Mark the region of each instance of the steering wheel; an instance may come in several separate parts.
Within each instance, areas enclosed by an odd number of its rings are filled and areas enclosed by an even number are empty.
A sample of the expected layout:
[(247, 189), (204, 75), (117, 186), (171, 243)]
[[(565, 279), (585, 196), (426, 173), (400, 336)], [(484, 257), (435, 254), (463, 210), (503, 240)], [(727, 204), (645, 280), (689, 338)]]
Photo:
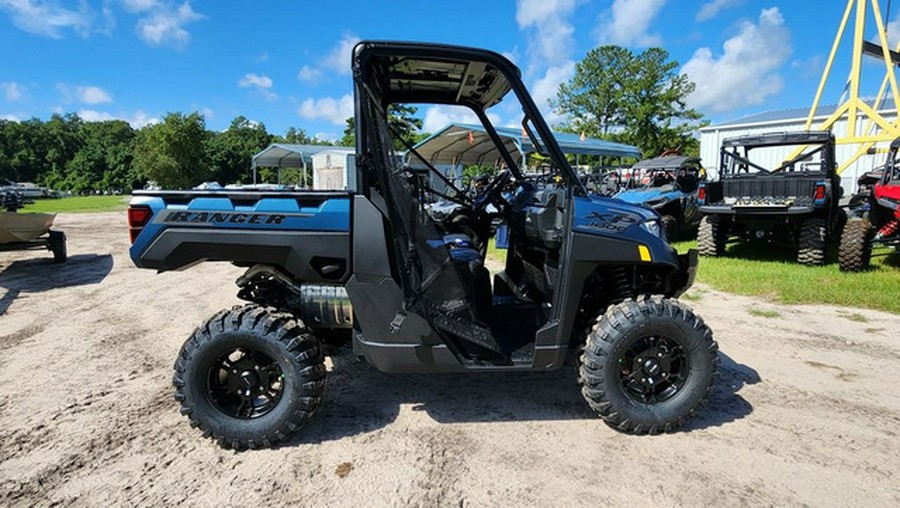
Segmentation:
[(472, 207), (476, 212), (482, 210), (490, 203), (499, 201), (504, 202), (500, 196), (499, 193), (509, 181), (512, 174), (510, 170), (506, 169), (493, 178), (475, 197), (472, 203)]

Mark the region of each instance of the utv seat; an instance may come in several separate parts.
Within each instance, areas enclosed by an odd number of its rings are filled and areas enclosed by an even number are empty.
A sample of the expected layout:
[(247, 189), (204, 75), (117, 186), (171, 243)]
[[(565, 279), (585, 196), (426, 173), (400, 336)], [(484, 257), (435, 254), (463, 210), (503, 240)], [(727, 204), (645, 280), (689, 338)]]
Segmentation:
[(458, 268), (466, 288), (466, 293), (470, 296), (476, 314), (482, 322), (489, 322), (492, 306), (492, 291), (489, 272), (484, 266), (479, 252), (475, 249), (471, 240), (467, 235), (458, 234), (444, 236), (445, 245), (449, 248), (450, 257)]

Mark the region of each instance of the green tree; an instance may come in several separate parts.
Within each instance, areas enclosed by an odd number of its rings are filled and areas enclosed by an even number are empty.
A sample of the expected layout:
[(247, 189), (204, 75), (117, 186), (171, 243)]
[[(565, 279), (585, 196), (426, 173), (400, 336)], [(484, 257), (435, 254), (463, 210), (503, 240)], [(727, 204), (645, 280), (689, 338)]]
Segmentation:
[(686, 106), (686, 100), (696, 87), (685, 75), (678, 74), (679, 62), (669, 59), (669, 52), (660, 48), (650, 48), (639, 54), (618, 46), (601, 46), (590, 51), (576, 66), (575, 74), (571, 80), (560, 85), (556, 99), (550, 102), (557, 112), (569, 118), (562, 128), (571, 132), (582, 133), (589, 136), (620, 141), (638, 146), (646, 156), (654, 156), (667, 149), (680, 149), (683, 153), (694, 154), (699, 153), (699, 142), (693, 134), (704, 124), (702, 114)]
[(250, 180), (250, 172), (252, 157), (270, 144), (273, 137), (267, 132), (264, 124), (250, 121), (242, 115), (234, 118), (229, 128), (223, 132), (217, 134), (211, 133), (207, 145), (208, 154), (214, 178), (222, 184), (237, 183)]
[[(407, 150), (404, 144), (399, 138), (405, 139), (409, 144), (413, 145), (425, 138), (427, 134), (419, 132), (423, 126), (423, 120), (415, 116), (418, 110), (416, 107), (402, 104), (393, 104), (388, 107), (388, 122), (394, 134), (394, 145), (396, 150), (401, 151)], [(355, 117), (349, 117), (346, 121), (346, 126), (341, 139), (338, 143), (341, 146), (355, 146)]]
[(175, 189), (192, 187), (209, 179), (212, 174), (207, 157), (205, 146), (208, 134), (205, 128), (205, 120), (201, 114), (195, 112), (188, 115), (181, 113), (168, 113), (161, 123), (145, 127), (139, 131), (136, 140), (134, 156), (134, 169), (140, 177), (155, 181), (162, 187)]
[(82, 135), (84, 142), (81, 148), (67, 164), (64, 178), (53, 187), (80, 192), (93, 190), (114, 191), (130, 190), (139, 184), (132, 170), (134, 131), (127, 122), (118, 120), (99, 122), (91, 122), (82, 124)]

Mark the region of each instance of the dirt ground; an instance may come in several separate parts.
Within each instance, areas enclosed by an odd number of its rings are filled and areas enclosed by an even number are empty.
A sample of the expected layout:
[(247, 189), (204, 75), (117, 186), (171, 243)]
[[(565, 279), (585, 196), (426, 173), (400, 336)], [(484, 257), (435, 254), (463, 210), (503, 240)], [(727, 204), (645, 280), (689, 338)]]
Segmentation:
[(711, 325), (722, 351), (722, 376), (709, 405), (686, 431), (664, 436), (634, 437), (614, 432), (592, 414), (577, 390), (572, 369), (547, 374), (385, 375), (343, 353), (331, 360), (324, 407), (298, 438), (274, 450), (241, 452), (224, 451), (191, 429), (172, 397), (171, 367), (180, 345), (194, 327), (221, 308), (238, 303), (233, 280), (241, 271), (228, 265), (208, 263), (180, 273), (157, 274), (132, 267), (123, 213), (62, 215), (56, 224), (68, 234), (70, 262), (55, 266), (46, 252), (0, 253), (0, 506), (65, 505), (234, 505), (247, 503), (346, 506), (476, 506), (731, 505), (900, 506), (900, 400), (896, 390), (900, 356), (900, 316), (872, 311), (821, 306), (785, 306), (699, 287), (685, 300)]

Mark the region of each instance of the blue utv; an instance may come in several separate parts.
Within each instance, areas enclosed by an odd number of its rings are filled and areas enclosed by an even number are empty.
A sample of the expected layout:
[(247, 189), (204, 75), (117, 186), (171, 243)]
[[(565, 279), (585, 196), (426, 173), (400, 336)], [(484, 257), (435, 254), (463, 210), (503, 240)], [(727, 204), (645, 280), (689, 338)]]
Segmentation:
[(695, 230), (699, 224), (700, 218), (697, 201), (697, 193), (700, 183), (705, 180), (705, 172), (698, 157), (668, 155), (640, 161), (631, 168), (631, 175), (626, 187), (613, 197), (631, 204), (640, 205), (655, 210), (661, 215), (667, 241), (672, 242), (682, 233)]
[[(561, 369), (571, 355), (578, 365), (578, 381), (587, 404), (615, 429), (640, 435), (673, 431), (694, 416), (713, 391), (719, 357), (711, 329), (687, 306), (675, 299), (693, 283), (698, 257), (696, 250), (680, 255), (662, 239), (658, 215), (650, 210), (587, 193), (525, 87), (519, 69), (503, 56), (489, 51), (444, 45), (370, 41), (356, 45), (351, 63), (355, 90), (357, 189), (340, 191), (272, 191), (231, 189), (135, 192), (129, 210), (131, 258), (138, 267), (157, 270), (182, 270), (203, 261), (228, 261), (247, 270), (237, 281), (244, 304), (219, 312), (196, 329), (177, 355), (173, 382), (182, 413), (205, 434), (232, 448), (269, 447), (299, 432), (323, 401), (326, 373), (322, 347), (342, 344), (381, 371), (392, 373), (544, 372)], [(466, 107), (479, 118), (504, 169), (471, 196), (459, 189), (393, 128), (388, 113), (392, 104), (440, 104)], [(523, 130), (550, 164), (554, 183), (540, 188), (495, 129), (490, 110), (506, 99), (520, 108)], [(497, 214), (509, 228), (506, 264), (492, 276), (484, 261)], [(442, 187), (394, 156), (395, 139), (400, 139)], [(431, 214), (425, 205), (439, 196), (460, 206), (451, 215)], [(551, 382), (547, 376), (523, 380), (522, 398), (529, 397), (528, 382)], [(469, 394), (473, 404), (494, 378), (483, 378), (484, 389)]]

